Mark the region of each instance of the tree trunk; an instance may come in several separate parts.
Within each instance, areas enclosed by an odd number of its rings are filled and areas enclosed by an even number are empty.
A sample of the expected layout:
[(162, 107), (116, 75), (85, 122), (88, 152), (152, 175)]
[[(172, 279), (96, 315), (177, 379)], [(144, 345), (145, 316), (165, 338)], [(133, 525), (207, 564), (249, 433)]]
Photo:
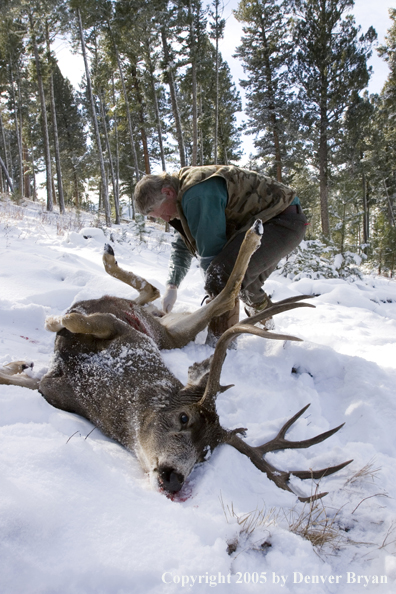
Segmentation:
[(146, 53), (148, 68), (149, 72), (152, 91), (154, 108), (157, 127), (158, 135), (158, 139), (160, 150), (162, 169), (165, 173), (166, 169), (165, 155), (163, 144), (161, 122), (160, 116), (157, 96), (154, 77), (154, 69), (151, 58), (151, 50), (148, 39), (146, 37)]
[(320, 138), (319, 159), (319, 169), (320, 191), (321, 222), (323, 234), (328, 238), (330, 235), (328, 204), (328, 191), (327, 150), (327, 137), (326, 130), (321, 130)]
[(197, 165), (198, 148), (198, 128), (197, 105), (197, 70), (196, 65), (195, 58), (193, 58), (192, 69), (192, 103), (193, 101), (192, 109), (193, 131), (192, 161), (192, 165), (195, 166)]
[(186, 163), (184, 143), (178, 104), (177, 100), (175, 83), (172, 69), (170, 62), (169, 50), (166, 35), (165, 27), (161, 27), (161, 33), (162, 43), (165, 63), (167, 71), (167, 82), (169, 86), (171, 98), (173, 116), (175, 121), (177, 141), (178, 143), (180, 159), (180, 166), (185, 168)]
[(46, 104), (40, 62), (36, 39), (32, 14), (30, 11), (29, 17), (31, 32), (31, 36), (34, 52), (40, 99), (42, 118), (43, 135), (46, 170), (47, 207), (47, 211), (53, 211), (52, 179), (50, 147), (48, 129), (48, 125), (46, 109)]
[(14, 183), (15, 179), (14, 169), (13, 160), (13, 159), (10, 141), (10, 139), (8, 139), (8, 143), (7, 144), (8, 146), (9, 164), (7, 168), (9, 172), (10, 176)]
[(112, 31), (109, 22), (107, 24), (109, 31), (110, 36), (112, 40), (113, 46), (121, 80), (124, 100), (126, 109), (127, 120), (132, 154), (135, 171), (136, 181), (138, 182), (140, 178), (140, 175), (138, 163), (138, 158), (136, 150), (132, 125), (132, 121), (130, 111), (129, 104), (123, 72), (122, 67), (121, 60), (119, 55), (118, 48), (113, 37)]
[(117, 192), (116, 176), (115, 176), (113, 160), (111, 150), (108, 134), (105, 109), (104, 105), (103, 96), (99, 96), (100, 107), (101, 111), (103, 126), (104, 133), (108, 156), (112, 181), (114, 198), (115, 208), (115, 222), (118, 226), (120, 224), (119, 209), (119, 204)]
[(48, 59), (48, 63), (50, 70), (50, 75), (49, 79), (50, 91), (51, 119), (52, 118), (54, 142), (56, 167), (57, 176), (58, 200), (60, 212), (61, 214), (65, 214), (65, 208), (63, 186), (59, 142), (56, 111), (53, 78), (53, 74), (51, 65), (50, 46), (48, 25), (48, 21), (46, 19), (46, 39)]
[(23, 173), (24, 185), (24, 195), (25, 197), (30, 199), (31, 197), (31, 192), (30, 179), (28, 163), (29, 161), (29, 157), (27, 148), (24, 144), (22, 148), (23, 152), (23, 157), (24, 169)]
[(73, 165), (73, 178), (75, 197), (75, 205), (77, 209), (80, 208), (81, 204), (79, 191), (78, 180), (76, 169)]
[(9, 187), (11, 192), (13, 192), (13, 187), (12, 182), (9, 175), (7, 168), (3, 160), (0, 155), (0, 165), (6, 177), (7, 183)]
[(196, 49), (194, 25), (191, 8), (191, 0), (189, 0), (189, 5), (188, 9), (190, 24), (190, 55), (192, 75), (192, 132), (192, 166), (197, 166), (198, 144), (198, 129), (197, 106), (197, 74), (196, 53)]
[(396, 226), (395, 225), (395, 221), (392, 204), (391, 200), (386, 183), (385, 179), (383, 179), (383, 184), (387, 198), (388, 208), (388, 215), (389, 221), (392, 227)]
[(145, 128), (145, 121), (144, 114), (143, 99), (137, 74), (136, 57), (132, 55), (130, 60), (131, 66), (131, 70), (133, 85), (135, 90), (136, 100), (139, 110), (140, 129), (142, 142), (145, 165), (145, 173), (150, 175), (150, 166), (148, 150), (147, 136)]
[(101, 193), (105, 215), (106, 225), (111, 227), (111, 220), (107, 186), (104, 162), (100, 136), (95, 104), (93, 96), (90, 75), (82, 24), (81, 13), (79, 8), (76, 9), (78, 20), (80, 39), (84, 61), (87, 84), (87, 91), (90, 101), (96, 141), (101, 175)]
[(19, 168), (19, 181), (18, 188), (22, 198), (24, 197), (23, 172), (23, 159), (22, 152), (21, 131), (20, 126), (18, 120), (18, 111), (20, 111), (20, 103), (18, 108), (15, 94), (13, 72), (13, 65), (11, 55), (9, 68), (10, 72), (10, 86), (11, 90), (12, 102), (14, 113), (14, 118), (15, 130), (17, 141), (18, 148)]
[(136, 181), (138, 182), (140, 179), (140, 175), (138, 161), (137, 153), (135, 144), (130, 111), (128, 98), (121, 63), (118, 52), (116, 49), (116, 53), (119, 71), (122, 84), (123, 93), (127, 116), (128, 127), (130, 139), (132, 153), (135, 171)]
[(21, 69), (17, 68), (17, 77), (18, 99), (19, 123), (19, 141), (21, 154), (20, 163), (22, 177), (21, 184), (22, 188), (21, 193), (22, 197), (27, 197), (28, 195), (25, 190), (25, 171), (26, 167), (25, 162), (25, 153), (23, 145), (23, 128), (22, 105), (21, 93), (20, 76), (20, 70)]
[(218, 22), (219, 16), (218, 9), (220, 3), (216, 2), (215, 7), (215, 21), (216, 25), (215, 48), (215, 113), (215, 122), (214, 145), (214, 163), (217, 164), (218, 162), (218, 141), (219, 119), (219, 41)]
[(322, 232), (326, 237), (330, 237), (330, 231), (328, 205), (328, 154), (327, 131), (328, 127), (327, 110), (327, 89), (328, 85), (326, 75), (322, 73), (322, 85), (320, 103), (320, 128), (319, 151), (319, 171), (320, 193), (321, 218)]
[(114, 125), (115, 147), (115, 181), (117, 200), (119, 218), (121, 215), (119, 197), (120, 199), (119, 182), (120, 177), (119, 174), (119, 151), (118, 128), (118, 122), (116, 110), (116, 99), (114, 77), (112, 73), (112, 89), (114, 108)]
[(30, 160), (31, 164), (31, 168), (33, 184), (33, 193), (32, 197), (33, 201), (37, 201), (37, 193), (36, 180), (36, 176), (34, 160), (34, 149), (32, 145), (30, 151), (31, 156)]
[(57, 204), (56, 196), (56, 192), (55, 185), (54, 177), (52, 174), (51, 178), (52, 182), (52, 192), (53, 196), (54, 204)]
[(11, 181), (10, 171), (8, 159), (8, 154), (5, 133), (2, 118), (2, 113), (0, 108), (0, 124), (2, 139), (4, 154), (5, 159), (5, 163), (4, 164), (7, 170), (7, 173), (6, 178), (8, 187), (11, 192), (13, 192), (13, 185)]
[(223, 130), (220, 120), (219, 122), (219, 143), (222, 146), (224, 155), (224, 165), (228, 166), (228, 158), (226, 140), (226, 135), (223, 134)]
[[(219, 121), (218, 123), (219, 117), (219, 60), (218, 56), (219, 52), (218, 47), (218, 38), (216, 35), (216, 61), (215, 65), (216, 71), (216, 78), (215, 101), (215, 125), (214, 148), (214, 163), (217, 164), (218, 162), (218, 137)], [(217, 5), (216, 8), (217, 11)]]
[[(204, 156), (203, 137), (202, 128), (199, 135), (199, 143), (200, 165), (204, 165)], [(202, 94), (202, 88), (200, 85), (199, 90), (199, 119), (200, 117), (202, 122), (203, 120), (203, 115)], [(215, 162), (216, 165), (217, 163), (217, 148), (214, 152), (214, 153), (216, 157)]]
[(369, 218), (368, 209), (367, 192), (367, 188), (365, 172), (363, 170), (362, 179), (363, 201), (363, 244), (367, 244), (369, 240)]
[(275, 111), (275, 98), (273, 88), (272, 70), (269, 58), (269, 52), (268, 43), (264, 24), (262, 21), (261, 28), (261, 34), (264, 52), (264, 56), (268, 102), (268, 109), (270, 113), (270, 117), (274, 146), (277, 181), (282, 182), (282, 163), (277, 119)]

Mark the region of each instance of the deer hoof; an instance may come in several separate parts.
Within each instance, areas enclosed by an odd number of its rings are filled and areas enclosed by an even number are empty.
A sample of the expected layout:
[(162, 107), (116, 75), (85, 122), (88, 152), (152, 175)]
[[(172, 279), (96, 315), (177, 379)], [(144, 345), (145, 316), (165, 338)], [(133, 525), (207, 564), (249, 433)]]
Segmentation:
[(255, 221), (255, 222), (253, 225), (253, 229), (256, 234), (260, 236), (262, 236), (264, 232), (263, 225), (262, 221), (259, 219)]
[(64, 326), (61, 321), (61, 316), (48, 316), (45, 321), (45, 330), (46, 330), (50, 332), (59, 332)]

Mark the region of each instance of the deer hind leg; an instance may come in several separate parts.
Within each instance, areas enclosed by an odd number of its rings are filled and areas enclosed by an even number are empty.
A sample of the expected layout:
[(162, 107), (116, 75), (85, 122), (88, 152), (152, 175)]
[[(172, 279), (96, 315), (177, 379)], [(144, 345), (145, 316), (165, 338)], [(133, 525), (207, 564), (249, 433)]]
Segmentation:
[(60, 316), (51, 316), (46, 319), (45, 326), (47, 331), (57, 332), (64, 328), (73, 333), (89, 334), (99, 339), (108, 339), (115, 338), (119, 333), (119, 322), (114, 315), (101, 313), (87, 314), (73, 312)]
[(112, 248), (109, 244), (105, 244), (103, 256), (103, 262), (106, 272), (110, 275), (131, 286), (139, 292), (139, 296), (133, 301), (139, 305), (143, 305), (152, 301), (160, 297), (160, 293), (157, 288), (150, 284), (149, 282), (129, 271), (126, 271), (119, 267)]
[(25, 374), (24, 370), (33, 368), (33, 363), (29, 363), (24, 361), (16, 361), (0, 367), (0, 384), (5, 385), (12, 385), (24, 387), (34, 390), (38, 388), (40, 380), (31, 377)]
[(175, 343), (175, 346), (180, 348), (195, 338), (195, 336), (207, 326), (212, 318), (217, 317), (235, 308), (243, 279), (251, 257), (260, 245), (263, 232), (263, 225), (259, 219), (253, 225), (246, 233), (233, 269), (229, 278), (223, 290), (212, 300), (198, 310), (181, 318), (171, 318), (172, 314), (161, 319), (161, 324), (167, 328), (169, 334)]

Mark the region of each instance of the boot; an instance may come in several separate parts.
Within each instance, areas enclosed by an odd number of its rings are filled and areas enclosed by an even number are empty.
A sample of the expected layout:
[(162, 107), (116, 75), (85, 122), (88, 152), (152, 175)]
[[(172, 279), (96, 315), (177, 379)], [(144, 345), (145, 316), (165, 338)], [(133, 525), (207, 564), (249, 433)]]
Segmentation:
[[(273, 304), (269, 296), (265, 294), (263, 301), (257, 304), (246, 305), (244, 309), (247, 316), (251, 317), (259, 313), (272, 306)], [(257, 324), (261, 326), (267, 331), (274, 330), (275, 326), (273, 318), (271, 316), (266, 319), (265, 318), (260, 322)]]

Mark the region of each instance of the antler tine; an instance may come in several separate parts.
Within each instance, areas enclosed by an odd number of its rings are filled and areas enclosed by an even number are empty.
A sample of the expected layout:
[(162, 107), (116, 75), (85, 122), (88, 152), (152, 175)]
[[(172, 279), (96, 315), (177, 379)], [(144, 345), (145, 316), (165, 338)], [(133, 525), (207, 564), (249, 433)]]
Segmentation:
[(256, 327), (239, 323), (226, 331), (221, 337), (217, 343), (210, 369), (209, 376), (205, 391), (198, 405), (202, 405), (205, 400), (214, 399), (220, 389), (220, 377), (228, 346), (233, 339), (240, 334), (247, 333), (265, 338), (281, 340), (301, 341), (302, 340), (294, 336), (272, 333)]
[(284, 449), (305, 448), (325, 440), (339, 430), (343, 424), (334, 429), (330, 430), (310, 439), (297, 442), (293, 442), (285, 439), (284, 436), (287, 431), (295, 422), (307, 409), (309, 405), (308, 404), (283, 425), (275, 438), (267, 443), (256, 447), (249, 445), (236, 435), (236, 431), (227, 431), (224, 441), (235, 448), (241, 453), (247, 456), (258, 469), (267, 474), (267, 477), (272, 481), (280, 488), (287, 491), (292, 492), (298, 496), (299, 500), (303, 502), (316, 500), (323, 497), (328, 493), (317, 493), (308, 497), (303, 497), (294, 492), (289, 484), (290, 476), (295, 476), (303, 480), (308, 479), (319, 479), (334, 473), (342, 469), (352, 462), (352, 460), (333, 466), (318, 470), (300, 471), (296, 470), (290, 471), (281, 471), (264, 459), (264, 454), (271, 451), (276, 451), (280, 449)]
[(299, 441), (290, 441), (285, 438), (285, 434), (290, 428), (307, 409), (310, 405), (309, 403), (284, 424), (274, 439), (258, 447), (263, 456), (266, 453), (283, 449), (307, 448), (320, 443), (330, 437), (342, 428), (345, 423), (342, 424), (335, 428), (322, 433), (310, 439)]
[(305, 480), (311, 478), (316, 480), (332, 474), (341, 470), (352, 462), (352, 459), (343, 463), (315, 471), (311, 470), (307, 471), (290, 471), (290, 474), (302, 480)]
[(252, 325), (274, 316), (278, 314), (289, 310), (298, 308), (305, 307), (315, 308), (315, 305), (306, 303), (297, 303), (304, 299), (313, 298), (309, 295), (303, 295), (301, 296), (297, 296), (285, 299), (276, 303), (253, 316), (245, 318), (240, 322), (241, 324)]

